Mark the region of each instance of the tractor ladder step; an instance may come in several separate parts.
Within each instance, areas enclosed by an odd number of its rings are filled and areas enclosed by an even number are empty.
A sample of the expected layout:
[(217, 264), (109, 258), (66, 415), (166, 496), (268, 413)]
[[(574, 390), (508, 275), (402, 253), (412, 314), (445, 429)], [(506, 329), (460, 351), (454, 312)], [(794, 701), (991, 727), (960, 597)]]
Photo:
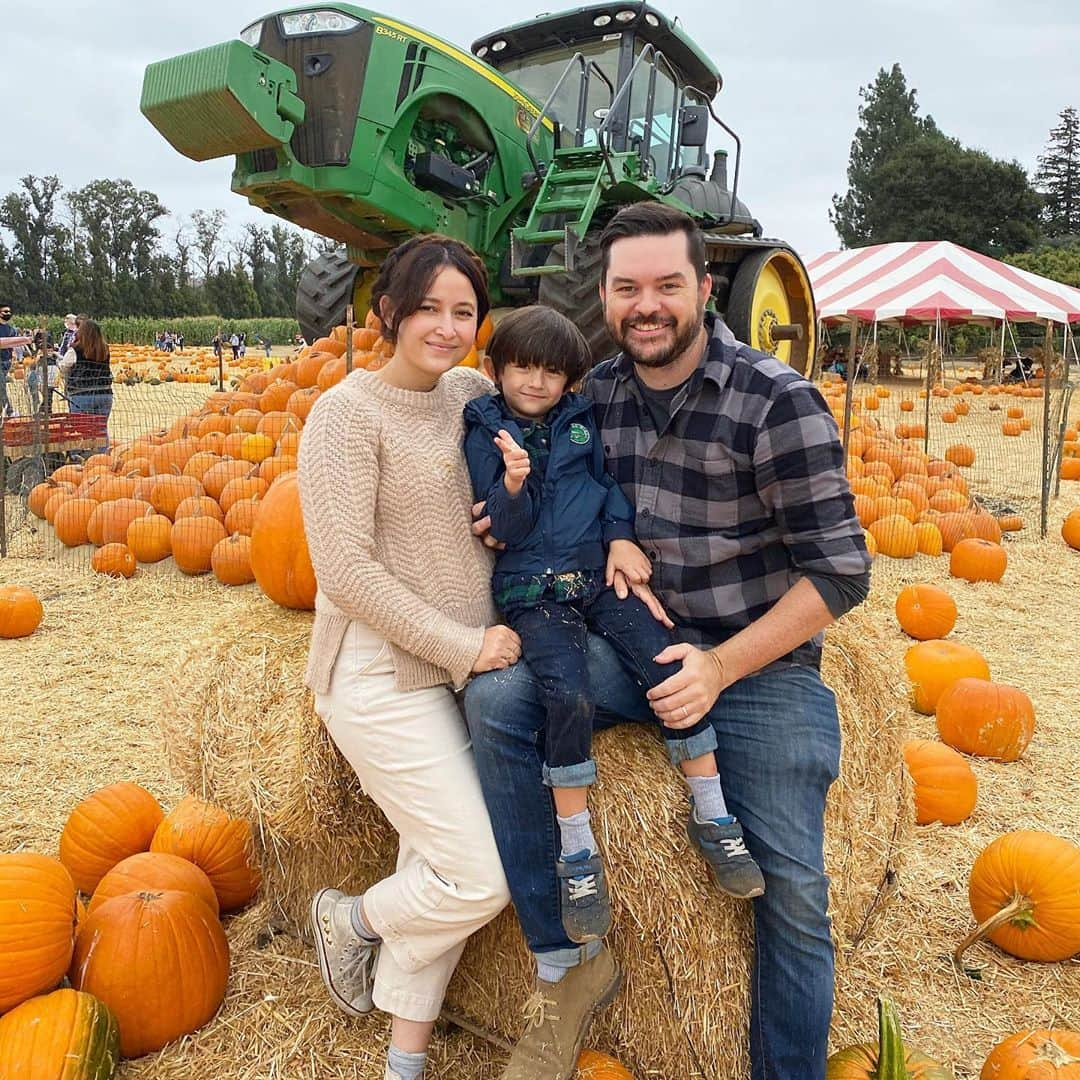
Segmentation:
[[(517, 277), (536, 276), (567, 271), (573, 268), (574, 253), (578, 243), (583, 238), (599, 202), (606, 174), (605, 158), (600, 151), (573, 148), (556, 152), (525, 225), (511, 231), (511, 275)], [(551, 263), (546, 259), (537, 265), (542, 250), (560, 242), (564, 243), (564, 263)], [(562, 225), (554, 227), (544, 218), (558, 214), (564, 218)]]

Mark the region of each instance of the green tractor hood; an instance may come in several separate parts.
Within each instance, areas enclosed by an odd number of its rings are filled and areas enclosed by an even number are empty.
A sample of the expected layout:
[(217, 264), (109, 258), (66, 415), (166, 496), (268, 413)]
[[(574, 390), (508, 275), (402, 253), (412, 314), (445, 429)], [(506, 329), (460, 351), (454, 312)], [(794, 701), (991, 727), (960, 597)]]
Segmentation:
[(175, 149), (192, 160), (203, 161), (287, 144), (305, 115), (305, 104), (297, 95), (296, 75), (288, 66), (253, 49), (240, 40), (233, 40), (151, 64), (145, 72), (140, 108), (144, 115)]

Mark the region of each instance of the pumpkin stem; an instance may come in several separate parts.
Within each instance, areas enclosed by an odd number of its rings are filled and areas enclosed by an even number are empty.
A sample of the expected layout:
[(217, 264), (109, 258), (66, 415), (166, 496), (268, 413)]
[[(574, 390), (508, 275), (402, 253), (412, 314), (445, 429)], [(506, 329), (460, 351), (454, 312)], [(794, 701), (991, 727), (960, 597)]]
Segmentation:
[(1003, 924), (1018, 917), (1027, 918), (1031, 916), (1033, 906), (1029, 898), (1018, 893), (1007, 906), (985, 921), (967, 936), (957, 947), (953, 954), (953, 962), (958, 972), (963, 973), (962, 958), (965, 952), (973, 945), (986, 937)]
[(909, 1080), (909, 1074), (906, 1068), (906, 1056), (900, 1026), (898, 1013), (894, 1004), (882, 995), (878, 997), (879, 1036), (877, 1069), (875, 1073), (877, 1080)]

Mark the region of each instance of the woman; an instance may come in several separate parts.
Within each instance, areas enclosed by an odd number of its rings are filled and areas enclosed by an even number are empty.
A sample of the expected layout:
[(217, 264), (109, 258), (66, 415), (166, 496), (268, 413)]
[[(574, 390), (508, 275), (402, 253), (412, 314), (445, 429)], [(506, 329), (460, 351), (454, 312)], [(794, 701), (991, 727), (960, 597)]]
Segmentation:
[(84, 316), (78, 320), (74, 339), (71, 347), (59, 362), (59, 369), (65, 376), (65, 392), (71, 413), (94, 414), (106, 418), (104, 422), (107, 445), (107, 420), (113, 404), (112, 377), (110, 365), (110, 351), (98, 323)]
[(400, 835), (397, 871), (356, 898), (325, 888), (312, 899), (312, 919), (321, 972), (333, 1001), (351, 1016), (379, 1007), (394, 1016), (386, 1080), (419, 1080), (447, 983), (470, 935), (493, 918), (509, 899), (463, 721), (451, 695), (472, 673), (507, 667), (520, 657), (520, 641), (509, 627), (494, 625), (488, 552), (471, 533), (471, 488), (461, 448), (464, 403), (492, 387), (477, 371), (454, 367), (468, 353), (489, 306), (483, 266), (467, 246), (443, 236), (413, 238), (389, 255), (373, 288), (372, 304), (394, 353), (379, 371), (356, 370), (317, 402), (305, 426), (298, 471), (305, 529), (319, 587), (306, 680), (328, 731), (367, 791)]

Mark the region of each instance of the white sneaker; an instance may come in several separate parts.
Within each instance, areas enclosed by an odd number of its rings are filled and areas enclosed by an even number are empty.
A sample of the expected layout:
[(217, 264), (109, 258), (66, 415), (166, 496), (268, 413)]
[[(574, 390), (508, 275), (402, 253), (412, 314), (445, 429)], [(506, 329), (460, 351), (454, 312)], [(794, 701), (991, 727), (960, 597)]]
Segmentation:
[(311, 906), (311, 921), (321, 974), (331, 997), (341, 1010), (352, 1016), (358, 1016), (371, 1012), (374, 1007), (372, 997), (374, 971), (380, 942), (370, 942), (358, 935), (352, 925), (351, 912), (355, 899), (334, 888), (324, 888), (315, 894)]

